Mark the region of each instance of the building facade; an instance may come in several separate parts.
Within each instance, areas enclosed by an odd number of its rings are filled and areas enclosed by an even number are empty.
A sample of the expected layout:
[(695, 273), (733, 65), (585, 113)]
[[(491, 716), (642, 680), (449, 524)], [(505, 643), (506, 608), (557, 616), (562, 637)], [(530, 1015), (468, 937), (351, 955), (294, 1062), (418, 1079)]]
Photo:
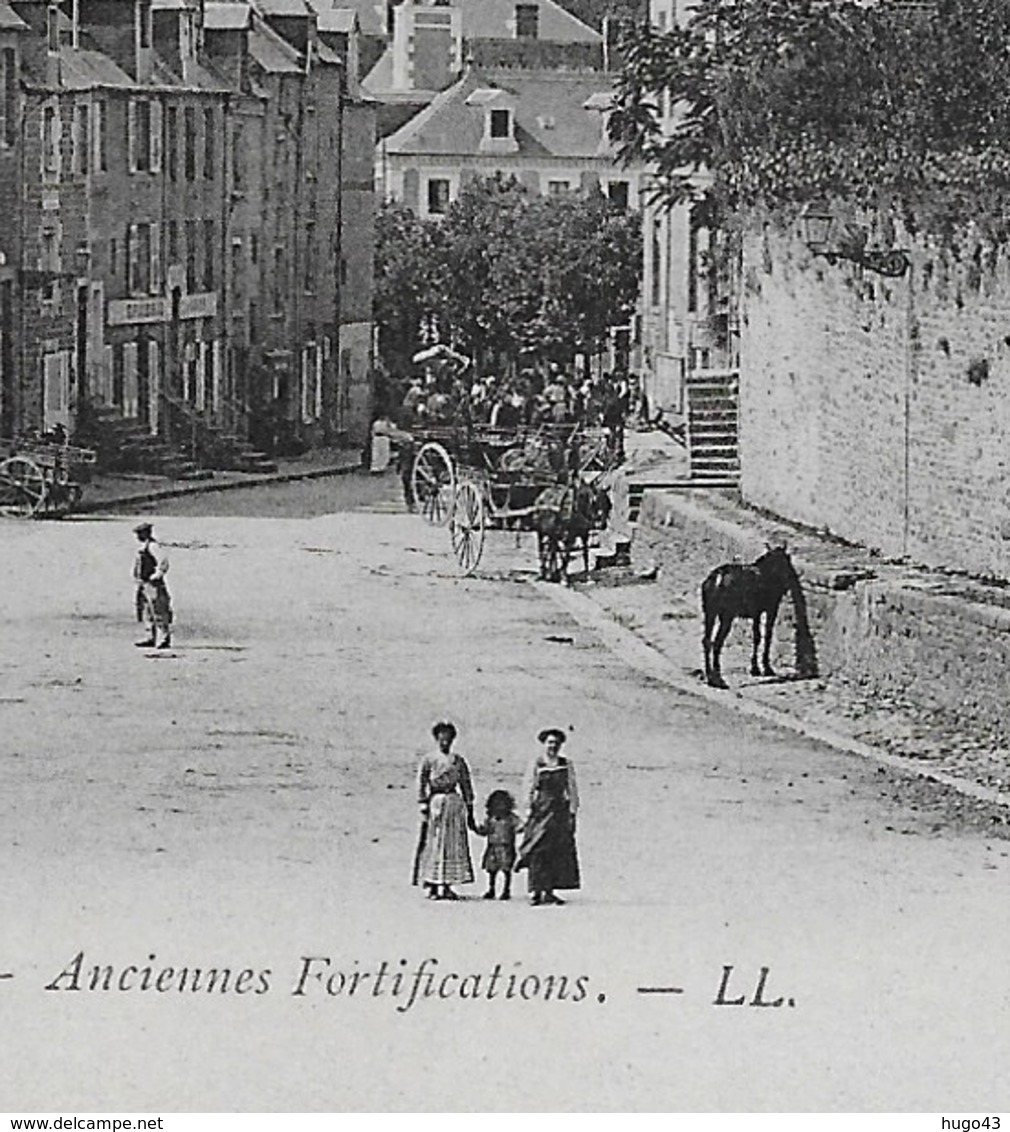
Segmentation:
[[(343, 56), (319, 39), (316, 13), (305, 4), (204, 3), (200, 0), (104, 0), (63, 9), (40, 0), (17, 0), (0, 8), (0, 59), (3, 99), (0, 126), (0, 191), (17, 221), (5, 227), (0, 244), (0, 427), (5, 435), (62, 426), (70, 432), (100, 415), (134, 422), (153, 437), (249, 431), (263, 415), (293, 444), (358, 440), (367, 433), (369, 359), (355, 354), (353, 397), (338, 358), (370, 321), (370, 244), (343, 249), (342, 207), (344, 155), (370, 162), (375, 118), (366, 103), (357, 106), (353, 139), (344, 138), (345, 105), (352, 100)], [(341, 273), (358, 282), (354, 323), (345, 333)], [(360, 218), (370, 217), (371, 202), (358, 194), (353, 207)]]
[(439, 217), (448, 209), (468, 177), (513, 176), (532, 190), (545, 195), (599, 190), (624, 207), (637, 207), (641, 188), (641, 170), (620, 166), (606, 130), (610, 92), (608, 76), (599, 71), (490, 70), (473, 68), (404, 126), (380, 143), (378, 161), (380, 182), (385, 196), (403, 201), (423, 218)]
[[(669, 207), (656, 198), (646, 178), (643, 196), (643, 279), (641, 309), (641, 364), (644, 389), (653, 408), (684, 414), (686, 384), (693, 371), (725, 370), (738, 364), (739, 330), (734, 310), (727, 303), (728, 289), (719, 278), (720, 266), (725, 260), (722, 232), (710, 230), (689, 203)], [(650, 19), (656, 31), (666, 32), (687, 19), (692, 6), (685, 0), (650, 0)], [(663, 131), (672, 130), (676, 114), (667, 91), (659, 98), (660, 126)]]

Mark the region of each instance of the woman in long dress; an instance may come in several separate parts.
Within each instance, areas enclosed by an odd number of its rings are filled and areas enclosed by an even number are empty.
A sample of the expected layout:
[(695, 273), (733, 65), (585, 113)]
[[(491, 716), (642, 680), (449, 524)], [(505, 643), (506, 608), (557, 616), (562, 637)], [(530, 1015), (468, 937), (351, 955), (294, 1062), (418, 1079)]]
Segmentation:
[(516, 864), (516, 870), (528, 869), (528, 883), (532, 905), (564, 904), (556, 894), (555, 889), (579, 889), (580, 873), (575, 840), (576, 815), (580, 805), (574, 767), (571, 761), (559, 753), (567, 735), (559, 729), (551, 728), (540, 732), (538, 739), (545, 749), (534, 761), (529, 776), (527, 793), (529, 812)]
[(418, 773), (418, 798), (421, 816), (421, 832), (415, 864), (414, 883), (423, 883), (430, 898), (455, 900), (459, 898), (451, 885), (472, 883), (474, 877), (469, 848), (468, 829), (474, 828), (473, 806), (474, 794), (470, 770), (465, 759), (451, 750), (458, 731), (451, 722), (438, 722), (432, 731), (439, 750), (422, 758)]

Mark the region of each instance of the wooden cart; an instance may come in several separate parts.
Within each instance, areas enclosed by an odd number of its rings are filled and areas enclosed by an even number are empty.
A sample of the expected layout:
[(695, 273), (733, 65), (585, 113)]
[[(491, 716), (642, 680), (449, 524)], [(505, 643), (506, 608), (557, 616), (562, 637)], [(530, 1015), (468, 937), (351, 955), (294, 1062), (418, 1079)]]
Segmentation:
[(20, 438), (0, 448), (0, 516), (27, 518), (64, 514), (73, 509), (81, 499), (86, 469), (96, 461), (96, 451), (45, 438)]
[[(416, 452), (412, 473), (413, 495), (421, 515), (430, 523), (449, 526), (452, 551), (463, 574), (473, 574), (481, 560), (487, 529), (537, 530), (541, 575), (554, 580), (564, 573), (572, 544), (565, 536), (565, 521), (552, 521), (571, 511), (573, 497), (598, 491), (596, 481), (616, 462), (608, 431), (567, 423), (501, 429), (482, 425), (460, 426), (430, 426), (415, 437)], [(606, 517), (593, 518), (594, 529), (602, 529)], [(604, 516), (602, 508), (593, 515)]]

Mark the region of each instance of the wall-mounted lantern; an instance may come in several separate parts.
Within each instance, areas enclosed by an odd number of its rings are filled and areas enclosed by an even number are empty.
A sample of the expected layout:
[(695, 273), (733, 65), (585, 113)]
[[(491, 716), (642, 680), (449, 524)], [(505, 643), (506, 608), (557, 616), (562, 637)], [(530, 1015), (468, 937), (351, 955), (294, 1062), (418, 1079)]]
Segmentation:
[(832, 247), (831, 238), (834, 221), (832, 214), (822, 207), (808, 204), (801, 214), (804, 241), (811, 252), (816, 256), (822, 256), (832, 265), (841, 260), (847, 260), (878, 274), (889, 277), (902, 277), (911, 266), (907, 252), (900, 249), (883, 250), (866, 248), (866, 231), (854, 232), (850, 229), (845, 240)]

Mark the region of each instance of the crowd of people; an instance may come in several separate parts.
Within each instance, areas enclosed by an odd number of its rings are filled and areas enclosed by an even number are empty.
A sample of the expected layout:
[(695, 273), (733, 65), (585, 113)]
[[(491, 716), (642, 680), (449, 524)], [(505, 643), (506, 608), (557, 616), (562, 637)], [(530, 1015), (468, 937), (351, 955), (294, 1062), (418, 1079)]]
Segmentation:
[(589, 376), (577, 374), (550, 362), (546, 367), (523, 370), (511, 378), (490, 375), (468, 378), (466, 374), (445, 370), (414, 375), (397, 406), (386, 406), (385, 411), (400, 429), (407, 431), (429, 424), (471, 423), (507, 428), (524, 425), (557, 424), (574, 424), (623, 430), (629, 417), (640, 410), (640, 396), (637, 378), (622, 371)]
[(537, 735), (542, 748), (531, 762), (520, 800), (520, 813), (510, 792), (499, 788), (488, 793), (484, 820), (478, 823), (474, 816), (475, 794), (470, 767), (465, 758), (452, 749), (458, 732), (453, 722), (440, 721), (432, 728), (437, 750), (423, 757), (418, 768), (419, 837), (414, 859), (413, 884), (423, 886), (429, 899), (458, 900), (455, 886), (475, 880), (469, 841), (470, 832), (486, 839), (481, 865), (489, 880), (484, 899), (510, 900), (512, 872), (527, 871), (531, 905), (538, 906), (564, 904), (556, 891), (578, 889), (581, 881), (575, 836), (579, 799), (573, 762), (561, 752), (568, 735), (560, 728), (546, 728)]

